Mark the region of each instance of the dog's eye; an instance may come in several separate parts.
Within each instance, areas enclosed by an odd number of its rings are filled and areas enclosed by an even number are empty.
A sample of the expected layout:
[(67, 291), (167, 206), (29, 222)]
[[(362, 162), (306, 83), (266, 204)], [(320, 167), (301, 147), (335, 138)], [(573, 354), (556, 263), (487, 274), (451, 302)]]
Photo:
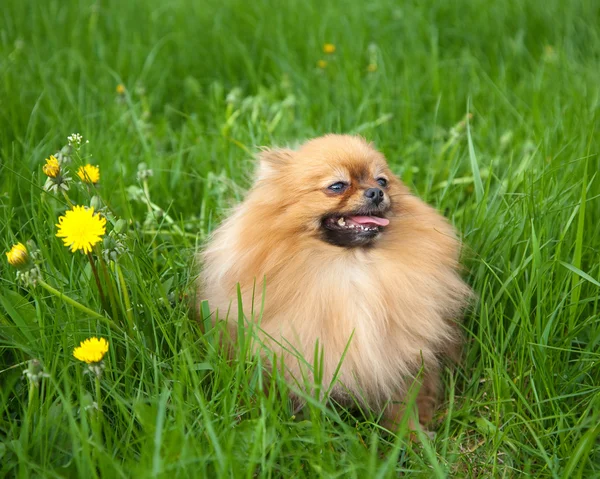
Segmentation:
[(346, 183), (342, 182), (336, 182), (328, 187), (329, 190), (338, 193), (345, 191), (348, 185)]
[(386, 187), (388, 183), (388, 181), (384, 178), (379, 178), (376, 180), (378, 184), (382, 187)]

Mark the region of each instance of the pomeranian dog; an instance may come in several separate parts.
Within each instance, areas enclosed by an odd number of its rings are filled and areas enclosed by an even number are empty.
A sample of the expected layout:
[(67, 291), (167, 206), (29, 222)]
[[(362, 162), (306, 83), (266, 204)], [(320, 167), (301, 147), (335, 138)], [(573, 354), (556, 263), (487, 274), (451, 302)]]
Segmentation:
[[(318, 378), (320, 389), (339, 402), (359, 401), (382, 413), (384, 426), (396, 429), (405, 411), (404, 401), (408, 390), (415, 382), (420, 389), (415, 400), (419, 421), (424, 427), (431, 421), (440, 388), (440, 372), (444, 358), (457, 358), (461, 341), (459, 321), (472, 291), (459, 277), (459, 242), (452, 226), (441, 215), (418, 198), (391, 172), (383, 155), (361, 137), (331, 134), (306, 142), (298, 150), (276, 149), (262, 151), (255, 181), (246, 198), (214, 233), (200, 260), (203, 266), (198, 285), (198, 300), (208, 300), (209, 307), (223, 315), (237, 309), (237, 287), (238, 283), (247, 319), (250, 305), (265, 303), (258, 334), (263, 352), (269, 361), (283, 361), (286, 379), (305, 390)], [(230, 333), (235, 340), (238, 326), (237, 314), (228, 315)], [(320, 355), (318, 375), (312, 370), (316, 347)], [(265, 299), (260, 291), (265, 280)]]

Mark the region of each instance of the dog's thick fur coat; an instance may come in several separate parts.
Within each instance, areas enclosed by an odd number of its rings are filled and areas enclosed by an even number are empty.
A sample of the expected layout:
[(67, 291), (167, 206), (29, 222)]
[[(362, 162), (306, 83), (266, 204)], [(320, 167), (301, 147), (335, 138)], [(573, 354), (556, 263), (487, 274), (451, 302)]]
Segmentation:
[[(310, 369), (298, 354), (311, 364), (317, 342), (323, 349), (323, 389), (328, 390), (345, 350), (345, 357), (330, 394), (341, 402), (353, 396), (375, 408), (387, 406), (384, 413), (388, 426), (395, 427), (403, 407), (388, 401), (401, 402), (418, 371), (425, 371), (417, 401), (421, 423), (430, 421), (436, 400), (441, 362), (444, 357), (456, 357), (461, 341), (458, 323), (471, 291), (459, 276), (459, 242), (453, 228), (446, 219), (414, 195), (390, 170), (383, 155), (359, 136), (329, 135), (308, 142), (297, 150), (267, 150), (261, 154), (257, 177), (247, 197), (215, 232), (201, 259), (203, 267), (199, 285), (199, 300), (207, 299), (211, 308), (223, 315), (236, 300), (236, 284), (240, 284), (244, 305), (250, 305), (255, 284), (258, 296), (253, 304), (261, 304), (261, 282), (266, 277), (266, 295), (259, 335), (271, 351), (284, 361), (288, 379), (302, 383), (302, 377), (312, 377)], [(367, 244), (354, 247), (342, 247), (323, 240), (324, 218), (332, 214), (352, 213), (364, 209), (366, 188), (378, 187), (378, 178), (386, 179), (385, 198), (381, 211), (390, 222)], [(338, 181), (348, 185), (343, 194), (332, 194), (327, 186)], [(237, 328), (237, 317), (230, 315), (232, 336)]]

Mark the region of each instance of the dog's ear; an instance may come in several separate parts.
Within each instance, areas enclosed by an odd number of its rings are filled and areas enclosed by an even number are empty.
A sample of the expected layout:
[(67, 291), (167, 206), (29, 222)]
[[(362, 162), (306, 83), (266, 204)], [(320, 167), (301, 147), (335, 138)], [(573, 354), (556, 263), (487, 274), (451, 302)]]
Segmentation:
[(278, 172), (293, 160), (295, 152), (289, 149), (273, 149), (263, 148), (258, 156), (259, 160), (258, 169), (258, 180), (262, 180), (269, 177)]

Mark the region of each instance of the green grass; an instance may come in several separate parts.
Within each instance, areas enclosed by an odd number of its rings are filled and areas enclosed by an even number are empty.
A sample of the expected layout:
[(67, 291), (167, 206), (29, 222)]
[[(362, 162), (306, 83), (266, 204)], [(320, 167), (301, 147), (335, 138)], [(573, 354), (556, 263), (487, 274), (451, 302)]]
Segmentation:
[[(86, 256), (69, 252), (55, 236), (57, 219), (67, 208), (63, 197), (43, 193), (42, 161), (65, 145), (67, 135), (79, 131), (89, 142), (81, 155), (100, 165), (102, 177), (97, 193), (118, 217), (128, 220), (127, 251), (119, 260), (133, 311), (134, 329), (128, 325), (122, 284), (103, 322), (40, 288), (17, 286), (15, 270), (0, 259), (0, 475), (23, 477), (392, 477), (409, 472), (418, 477), (600, 477), (600, 180), (600, 79), (600, 3), (594, 0), (420, 1), (320, 2), (155, 0), (123, 2), (4, 0), (0, 14), (0, 251), (33, 238), (40, 249), (41, 267), (46, 283), (98, 313), (103, 311)], [(382, 432), (373, 413), (355, 414), (313, 403), (300, 419), (291, 417), (284, 383), (263, 395), (258, 358), (227, 362), (215, 344), (215, 330), (203, 334), (188, 318), (183, 297), (193, 276), (191, 255), (248, 185), (255, 146), (291, 143), (327, 132), (358, 132), (377, 143), (397, 173), (421, 196), (444, 212), (463, 234), (465, 276), (480, 298), (464, 321), (467, 346), (462, 365), (446, 375), (447, 386), (436, 438), (418, 445)], [(110, 340), (105, 372), (98, 384), (71, 355), (78, 342), (94, 334)], [(155, 172), (146, 186), (152, 202), (168, 214), (150, 214), (136, 171), (142, 161)], [(48, 374), (35, 389), (21, 373), (31, 358), (40, 360)], [(92, 191), (74, 185), (68, 195), (78, 204), (89, 204)], [(320, 52), (325, 41), (337, 45), (333, 56)], [(120, 101), (115, 89), (122, 82), (128, 91)], [(113, 268), (108, 283), (118, 286)], [(327, 56), (324, 71), (315, 65)], [(90, 405), (100, 399), (100, 414)]]

